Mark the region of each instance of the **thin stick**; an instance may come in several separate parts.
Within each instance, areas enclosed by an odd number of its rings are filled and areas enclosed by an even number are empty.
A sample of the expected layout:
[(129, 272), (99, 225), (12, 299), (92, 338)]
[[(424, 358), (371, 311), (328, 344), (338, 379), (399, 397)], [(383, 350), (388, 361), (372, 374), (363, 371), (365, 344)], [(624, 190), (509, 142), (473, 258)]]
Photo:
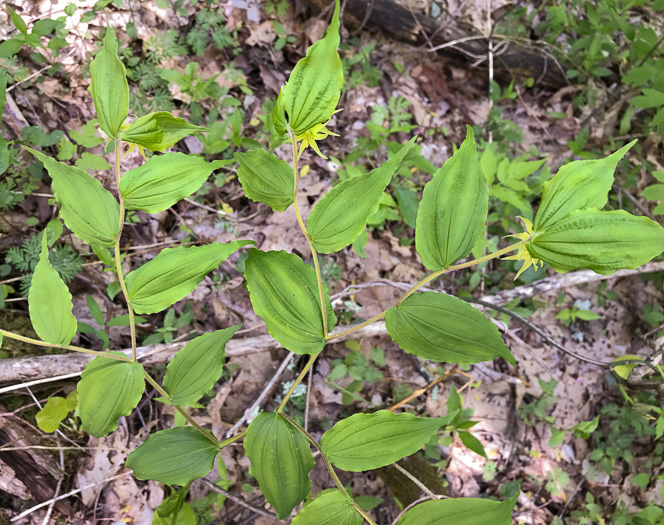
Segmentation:
[(80, 376), (82, 372), (77, 372), (69, 374), (47, 378), (32, 381), (25, 383), (10, 386), (2, 388), (0, 388), (0, 394), (6, 393), (12, 391), (45, 383), (63, 380), (72, 378)]
[(227, 491), (219, 487), (210, 481), (205, 478), (199, 478), (201, 482), (205, 483), (210, 489), (225, 496), (227, 498), (241, 506), (250, 510), (262, 516), (275, 520), (280, 521), (276, 515), (254, 506), (248, 503)]
[(397, 463), (394, 463), (391, 465), (395, 468), (420, 488), (423, 492), (425, 494), (431, 499), (439, 499), (439, 496), (435, 495), (432, 491), (412, 474), (402, 467)]
[(11, 519), (10, 522), (15, 522), (42, 508), (51, 504), (51, 502), (56, 502), (62, 500), (79, 493), (89, 488), (104, 484), (115, 479), (129, 475), (132, 471), (128, 471), (123, 473), (106, 479), (99, 482), (92, 483), (71, 491), (67, 493), (34, 506)]
[(288, 354), (256, 400), (248, 409), (246, 409), (242, 417), (226, 432), (225, 437), (230, 438), (236, 430), (244, 424), (255, 410), (260, 405), (279, 379), (291, 361), (295, 354), (292, 351)]

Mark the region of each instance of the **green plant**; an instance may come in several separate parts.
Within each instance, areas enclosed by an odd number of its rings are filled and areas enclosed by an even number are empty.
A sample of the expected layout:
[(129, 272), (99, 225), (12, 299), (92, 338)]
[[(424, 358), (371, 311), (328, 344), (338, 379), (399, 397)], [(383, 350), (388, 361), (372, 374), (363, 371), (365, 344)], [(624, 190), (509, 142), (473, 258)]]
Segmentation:
[[(461, 264), (484, 233), (490, 189), (481, 168), (471, 127), (462, 144), (426, 185), (416, 214), (415, 247), (430, 274), (412, 286), (391, 308), (345, 330), (332, 332), (337, 322), (324, 281), (318, 254), (332, 254), (349, 246), (366, 230), (369, 218), (379, 210), (386, 189), (415, 148), (416, 137), (404, 145), (395, 144), (387, 161), (363, 176), (349, 177), (338, 184), (314, 206), (305, 225), (298, 203), (299, 157), (308, 146), (320, 153), (318, 143), (333, 133), (326, 127), (339, 102), (344, 72), (338, 53), (340, 1), (336, 2), (331, 26), (294, 69), (275, 102), (272, 118), (275, 132), (291, 144), (293, 165), (261, 148), (234, 155), (239, 164), (237, 175), (246, 196), (281, 213), (291, 207), (311, 251), (312, 267), (296, 254), (251, 248), (242, 264), (253, 310), (265, 321), (269, 332), (285, 349), (310, 357), (274, 412), (261, 412), (245, 430), (223, 441), (200, 425), (188, 412), (215, 384), (223, 372), (226, 343), (240, 327), (234, 326), (195, 337), (168, 363), (161, 386), (136, 359), (136, 315), (163, 312), (194, 290), (204, 277), (241, 248), (255, 243), (250, 240), (163, 249), (155, 258), (124, 275), (119, 245), (128, 209), (157, 214), (197, 191), (215, 170), (231, 163), (232, 159), (209, 162), (195, 156), (169, 152), (151, 155), (143, 165), (121, 174), (121, 149), (125, 144), (152, 152), (163, 152), (187, 135), (207, 131), (165, 112), (151, 113), (128, 124), (129, 88), (112, 31), (107, 29), (101, 50), (91, 64), (91, 92), (99, 124), (115, 153), (115, 173), (119, 201), (90, 174), (26, 147), (48, 170), (62, 220), (74, 235), (108, 260), (111, 247), (117, 281), (126, 302), (131, 336), (131, 356), (117, 351), (101, 352), (71, 345), (77, 326), (69, 290), (50, 263), (47, 236), (43, 237), (28, 299), (30, 316), (38, 340), (0, 329), (2, 336), (47, 347), (63, 348), (93, 355), (77, 386), (81, 429), (97, 437), (115, 431), (119, 417), (130, 414), (140, 401), (147, 381), (189, 424), (152, 433), (126, 460), (136, 477), (179, 487), (158, 509), (156, 522), (192, 515), (184, 499), (192, 481), (209, 473), (222, 448), (241, 440), (262, 494), (283, 520), (311, 493), (309, 474), (315, 463), (312, 446), (319, 452), (336, 488), (317, 497), (292, 520), (295, 525), (376, 522), (340, 482), (334, 467), (353, 473), (383, 467), (420, 450), (443, 430), (457, 432), (464, 445), (480, 454), (484, 452), (478, 440), (467, 430), (474, 424), (456, 389), (449, 394), (447, 416), (429, 418), (386, 410), (354, 414), (338, 422), (317, 440), (289, 414), (289, 402), (327, 344), (384, 317), (389, 336), (405, 351), (426, 360), (471, 364), (500, 357), (514, 366), (515, 360), (494, 325), (482, 313), (460, 299), (438, 292), (415, 292), (438, 277), (517, 251), (511, 259), (524, 262), (520, 272), (546, 262), (561, 272), (585, 267), (603, 273), (640, 266), (659, 254), (664, 243), (664, 229), (652, 221), (620, 211), (603, 211), (617, 162), (633, 146), (632, 142), (604, 160), (567, 164), (546, 184), (538, 211), (514, 244)], [(401, 517), (401, 525), (462, 518), (470, 523), (509, 524), (519, 490), (505, 501), (467, 498), (433, 500), (414, 506)], [(399, 117), (395, 127), (407, 132), (413, 129)], [(373, 370), (362, 361), (362, 377)], [(550, 481), (560, 485), (561, 475)]]

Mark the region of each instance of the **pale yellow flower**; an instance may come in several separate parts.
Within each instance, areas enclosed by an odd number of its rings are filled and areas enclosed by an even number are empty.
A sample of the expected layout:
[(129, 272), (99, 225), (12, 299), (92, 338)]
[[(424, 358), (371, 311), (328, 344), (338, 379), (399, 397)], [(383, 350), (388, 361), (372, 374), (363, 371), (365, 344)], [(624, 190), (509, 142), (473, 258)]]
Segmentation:
[[(298, 159), (307, 147), (311, 146), (318, 155), (324, 159), (328, 158), (322, 154), (316, 142), (324, 139), (331, 135), (334, 136), (340, 136), (326, 128), (328, 121), (314, 126), (302, 134), (295, 137), (296, 143), (301, 142), (298, 154)], [(285, 142), (288, 143), (292, 142), (291, 137)]]
[[(504, 257), (505, 260), (523, 260), (524, 262), (522, 266), (519, 270), (514, 279), (515, 280), (527, 269), (531, 266), (536, 270), (538, 270), (538, 264), (544, 264), (541, 260), (532, 257), (525, 244), (518, 250), (516, 254), (508, 257)], [(506, 236), (508, 237), (514, 237), (525, 241), (533, 236), (533, 224), (527, 219), (522, 217), (518, 217), (523, 222), (526, 232)]]

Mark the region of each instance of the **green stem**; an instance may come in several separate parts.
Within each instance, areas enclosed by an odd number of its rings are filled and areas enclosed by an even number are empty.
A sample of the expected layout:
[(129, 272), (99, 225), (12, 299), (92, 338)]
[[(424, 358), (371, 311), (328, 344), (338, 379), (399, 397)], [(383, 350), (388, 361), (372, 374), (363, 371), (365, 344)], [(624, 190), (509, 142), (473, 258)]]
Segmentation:
[[(519, 249), (532, 239), (528, 238), (496, 252), (468, 262), (452, 266), (435, 272), (429, 275), (420, 281), (408, 290), (392, 307), (396, 307), (400, 305), (411, 295), (419, 289), (438, 277), (444, 274), (474, 266), (481, 263), (501, 256), (512, 251)], [(326, 341), (336, 339), (350, 334), (384, 317), (387, 310), (386, 310), (367, 320), (349, 329), (339, 333), (327, 336)]]
[[(306, 437), (309, 442), (313, 445), (320, 454), (328, 471), (339, 491), (344, 495), (352, 499), (350, 495), (346, 490), (335, 471), (327, 455), (323, 451), (318, 441), (294, 420), (284, 413), (279, 414), (290, 423), (295, 428)], [(357, 512), (361, 514), (366, 521), (371, 525), (377, 525), (370, 516), (353, 501), (353, 506)]]
[(245, 437), (246, 433), (246, 431), (244, 431), (232, 437), (221, 442), (220, 447), (221, 448), (223, 448)]
[(115, 140), (115, 155), (116, 177), (118, 188), (118, 193), (120, 201), (120, 214), (118, 234), (115, 241), (114, 248), (116, 267), (117, 278), (127, 304), (131, 339), (132, 357), (132, 361), (137, 361), (136, 342), (136, 337), (134, 315), (133, 309), (130, 303), (127, 289), (125, 283), (122, 269), (120, 253), (120, 240), (123, 228), (125, 215), (125, 207), (119, 187), (121, 177), (120, 164), (120, 141), (118, 137)]
[(277, 409), (277, 412), (283, 414), (283, 410), (288, 401), (295, 389), (302, 381), (311, 368), (315, 362), (319, 354), (316, 354), (311, 356), (304, 368), (298, 376), (280, 404)]
[(193, 482), (193, 480), (187, 484), (179, 495), (177, 503), (175, 508), (175, 512), (173, 513), (173, 517), (171, 521), (171, 525), (177, 525), (177, 519), (182, 507), (182, 504), (190, 487)]
[(35, 339), (30, 338), (11, 332), (0, 329), (0, 335), (27, 343), (45, 347), (60, 348), (73, 351), (121, 361), (132, 362), (132, 360), (127, 357), (122, 356), (118, 356), (104, 352), (96, 351), (70, 345), (63, 345), (50, 343)]
[(328, 334), (327, 320), (324, 297), (321, 273), (317, 254), (310, 237), (307, 231), (302, 218), (297, 200), (299, 180), (299, 174), (297, 150), (297, 145), (293, 131), (289, 129), (289, 133), (291, 138), (293, 159), (294, 182), (293, 201), (293, 205), (299, 226), (309, 245), (311, 250), (317, 279), (321, 311), (322, 315), (323, 331), (325, 338)]
[[(184, 408), (179, 406), (173, 405), (176, 410), (195, 428), (202, 434), (216, 445), (220, 450), (222, 447), (222, 443), (210, 432), (206, 430), (192, 418)], [(146, 371), (143, 372), (148, 383), (167, 400), (170, 401), (171, 397)]]

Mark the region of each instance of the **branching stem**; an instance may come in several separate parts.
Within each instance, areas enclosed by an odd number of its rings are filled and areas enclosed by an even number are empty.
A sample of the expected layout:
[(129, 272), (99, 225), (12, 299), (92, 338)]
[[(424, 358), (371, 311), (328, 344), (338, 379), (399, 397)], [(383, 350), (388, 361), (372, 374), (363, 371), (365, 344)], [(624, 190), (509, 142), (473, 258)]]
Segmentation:
[[(392, 307), (396, 307), (402, 304), (408, 297), (433, 280), (442, 275), (454, 271), (471, 267), (476, 265), (504, 255), (512, 251), (519, 249), (532, 239), (528, 238), (496, 252), (471, 261), (451, 266), (447, 268), (434, 272), (421, 280), (408, 290)], [(384, 317), (387, 310), (386, 310), (365, 321), (347, 330), (326, 337), (326, 341), (328, 341), (345, 336), (358, 330)]]
[[(185, 408), (174, 405), (174, 408), (195, 428), (202, 434), (216, 445), (220, 449), (222, 448), (223, 444), (210, 432), (204, 429), (200, 424), (195, 421), (191, 415), (187, 412)], [(170, 401), (170, 395), (149, 375), (147, 371), (143, 371), (147, 381), (153, 388), (167, 400)]]
[(122, 361), (131, 362), (131, 358), (118, 356), (104, 352), (92, 350), (70, 345), (63, 345), (50, 343), (39, 340), (26, 337), (15, 333), (0, 329), (0, 335), (34, 345), (55, 348), (60, 348), (73, 351)]
[[(284, 413), (279, 414), (290, 423), (295, 428), (307, 438), (308, 440), (320, 454), (328, 471), (339, 491), (344, 495), (352, 498), (348, 493), (337, 475), (329, 459), (322, 449), (318, 441), (294, 420)], [(361, 514), (366, 521), (371, 525), (376, 525), (375, 521), (358, 505), (353, 500), (353, 506), (357, 512)]]

